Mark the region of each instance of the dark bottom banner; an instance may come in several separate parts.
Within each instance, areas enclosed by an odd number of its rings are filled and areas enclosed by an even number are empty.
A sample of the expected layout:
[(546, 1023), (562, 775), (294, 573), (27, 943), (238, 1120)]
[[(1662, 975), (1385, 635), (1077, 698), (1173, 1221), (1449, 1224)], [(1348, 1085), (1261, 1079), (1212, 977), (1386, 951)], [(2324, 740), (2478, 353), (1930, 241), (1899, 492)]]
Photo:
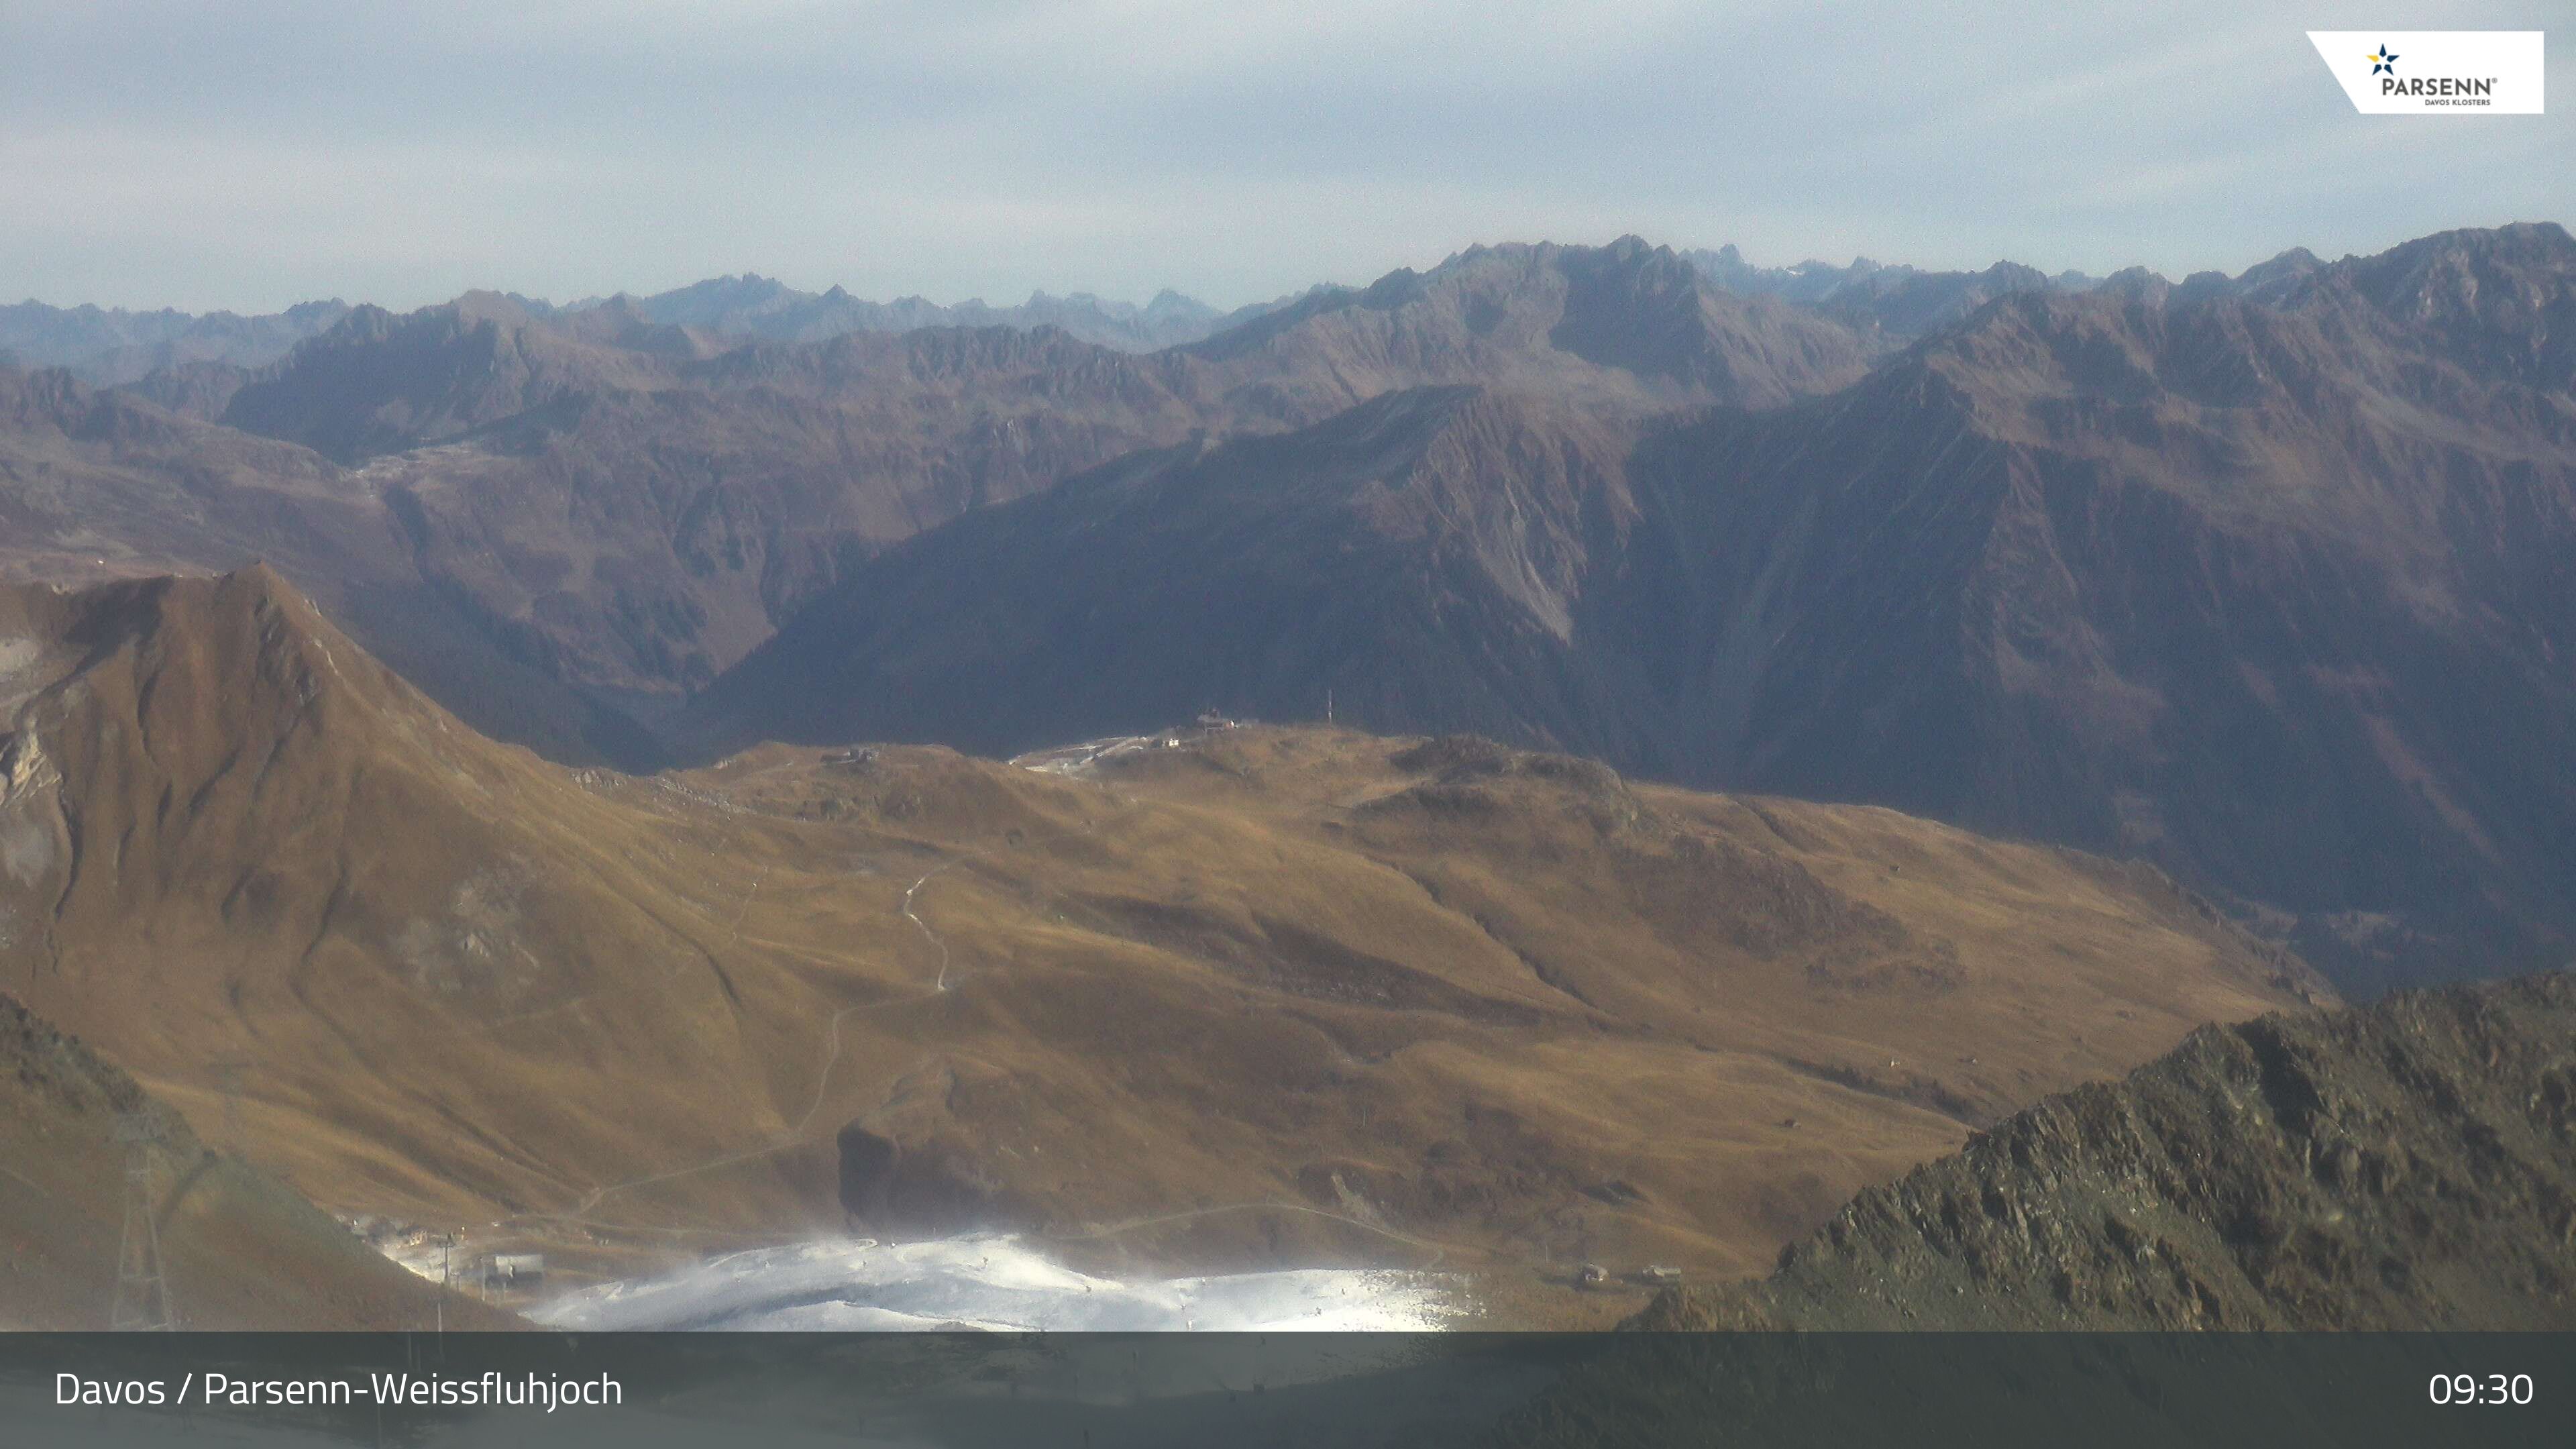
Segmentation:
[(2179, 1446), (2576, 1445), (2576, 1336), (2451, 1334), (2253, 1335), (1821, 1334), (1787, 1335), (1216, 1334), (0, 1335), (0, 1443), (15, 1449), (85, 1446), (481, 1446), (764, 1449), (848, 1444), (914, 1449), (1338, 1446), (1443, 1449), (1447, 1446), (1918, 1445)]

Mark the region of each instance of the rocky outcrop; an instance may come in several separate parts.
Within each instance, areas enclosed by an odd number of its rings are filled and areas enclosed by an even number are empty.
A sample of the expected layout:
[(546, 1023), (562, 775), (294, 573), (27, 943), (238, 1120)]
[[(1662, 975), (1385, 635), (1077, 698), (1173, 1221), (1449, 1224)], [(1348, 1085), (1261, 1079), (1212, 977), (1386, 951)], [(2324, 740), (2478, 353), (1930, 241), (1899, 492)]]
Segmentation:
[(1773, 1276), (1741, 1287), (1668, 1291), (1634, 1323), (1643, 1328), (2565, 1330), (2576, 1326), (2576, 977), (2563, 973), (2393, 997), (2367, 1010), (2280, 1017), (2203, 1030), (2124, 1081), (2080, 1088), (2012, 1116), (1955, 1154), (1860, 1195), (1815, 1234), (1785, 1250)]
[(999, 1191), (999, 1180), (992, 1173), (978, 1169), (964, 1153), (943, 1143), (918, 1143), (911, 1146), (852, 1121), (837, 1134), (839, 1200), (850, 1228), (887, 1239), (918, 1240), (983, 1230), (1025, 1229), (1036, 1225), (1029, 1214), (1013, 1210)]
[[(458, 1328), (521, 1326), (512, 1314), (441, 1290), (380, 1256), (276, 1178), (200, 1140), (184, 1118), (144, 1093), (128, 1074), (0, 993), (0, 1274), (0, 1329), (99, 1329), (109, 1326), (118, 1291), (120, 1233), (126, 1229), (128, 1158), (140, 1158), (176, 1326), (192, 1329), (407, 1330), (439, 1323)], [(119, 1123), (141, 1123), (155, 1140), (139, 1149), (119, 1141)], [(158, 1309), (158, 1294), (134, 1303)]]

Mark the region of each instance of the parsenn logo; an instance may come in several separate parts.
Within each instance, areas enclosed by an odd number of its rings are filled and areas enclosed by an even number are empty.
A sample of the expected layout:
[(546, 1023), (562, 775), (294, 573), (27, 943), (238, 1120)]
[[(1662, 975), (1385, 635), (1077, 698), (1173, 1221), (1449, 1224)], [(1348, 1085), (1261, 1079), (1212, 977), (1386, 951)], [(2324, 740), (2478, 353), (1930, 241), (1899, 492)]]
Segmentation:
[(2308, 32), (2309, 39), (2358, 110), (2366, 114), (2541, 114), (2543, 110), (2544, 35), (2537, 31), (2466, 31), (2462, 32)]

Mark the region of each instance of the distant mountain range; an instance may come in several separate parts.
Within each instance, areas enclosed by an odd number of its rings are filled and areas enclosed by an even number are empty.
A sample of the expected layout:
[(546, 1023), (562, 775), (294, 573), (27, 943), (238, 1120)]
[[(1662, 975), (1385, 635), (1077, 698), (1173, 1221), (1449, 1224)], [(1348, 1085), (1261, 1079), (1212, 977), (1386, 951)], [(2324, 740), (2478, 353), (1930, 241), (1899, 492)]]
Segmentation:
[[(1142, 305), (1081, 292), (1059, 297), (1039, 290), (1018, 306), (994, 306), (977, 299), (942, 305), (914, 295), (883, 302), (854, 297), (837, 284), (817, 294), (747, 271), (645, 296), (591, 297), (563, 305), (504, 291), (469, 293), (452, 306), (506, 304), (533, 319), (569, 319), (604, 308), (721, 337), (816, 343), (855, 332), (902, 333), (935, 328), (1056, 328), (1088, 344), (1140, 353), (1195, 343), (1313, 298), (1355, 295), (1353, 288), (1328, 286), (1227, 311), (1166, 288)], [(121, 386), (153, 380), (148, 396), (211, 417), (222, 408), (192, 394), (209, 367), (255, 369), (274, 363), (302, 341), (331, 329), (354, 309), (339, 299), (301, 303), (280, 313), (251, 315), (48, 305), (32, 299), (0, 307), (0, 364), (27, 369), (64, 368), (91, 386)], [(1939, 272), (1858, 259), (1844, 267), (1811, 260), (1792, 267), (1755, 267), (1732, 246), (1680, 254), (1712, 285), (1741, 297), (1767, 296), (1821, 310), (1866, 329), (1906, 339), (1956, 319), (1986, 300), (2012, 290), (2085, 291), (2101, 281), (2072, 271), (2050, 275), (2007, 261), (1982, 272)], [(2229, 281), (2219, 273), (2203, 273), (2186, 285)]]
[(58, 372), (0, 373), (0, 563), (18, 576), (75, 579), (273, 559), (377, 650), (477, 724), (569, 760), (697, 760), (759, 740), (897, 739), (1005, 751), (1154, 727), (1204, 708), (1407, 732), (1472, 731), (1686, 783), (1891, 805), (1988, 830), (2150, 858), (2332, 966), (2350, 988), (2566, 960), (2576, 923), (2576, 797), (2560, 764), (2576, 741), (2576, 243), (2554, 224), (2447, 233), (2335, 263), (2293, 250), (2236, 277), (1925, 272), (1866, 263), (1774, 269), (1647, 245), (1491, 247), (1222, 320), (1173, 299), (1117, 313), (1119, 336), (1088, 342), (1067, 325), (891, 327), (966, 319), (737, 278), (564, 309), (486, 293), (405, 315), (354, 307), (265, 363), (192, 356), (112, 391)]
[(281, 313), (250, 316), (221, 311), (198, 316), (170, 309), (138, 312), (85, 305), (58, 308), (31, 300), (0, 307), (0, 363), (25, 368), (66, 368), (93, 385), (116, 385), (137, 381), (156, 372), (210, 363), (258, 367), (283, 356), (298, 342), (328, 329), (349, 312), (347, 304), (334, 300), (301, 303)]
[[(459, 302), (506, 303), (532, 318), (568, 319), (603, 308), (627, 311), (655, 323), (692, 328), (720, 336), (813, 343), (855, 332), (909, 332), (927, 328), (1054, 327), (1088, 343), (1140, 353), (1198, 340), (1282, 305), (1285, 301), (1222, 311), (1167, 289), (1142, 306), (1080, 292), (1060, 298), (1039, 290), (1023, 305), (995, 307), (978, 300), (943, 306), (915, 296), (882, 303), (854, 298), (837, 285), (820, 294), (796, 290), (772, 278), (747, 273), (707, 280), (652, 296), (596, 298), (560, 305), (511, 293), (474, 293)], [(298, 304), (281, 313), (256, 315), (49, 306), (32, 300), (0, 307), (0, 363), (26, 368), (62, 367), (92, 385), (117, 386), (204, 363), (259, 369), (282, 358), (299, 342), (329, 330), (353, 309), (336, 299)]]
[(1080, 293), (1060, 298), (1040, 291), (1018, 306), (992, 307), (979, 300), (944, 306), (916, 296), (881, 303), (854, 298), (837, 285), (820, 294), (798, 291), (774, 279), (748, 274), (716, 278), (634, 301), (638, 311), (653, 322), (699, 328), (724, 335), (758, 336), (783, 341), (820, 341), (854, 332), (901, 332), (950, 327), (1056, 327), (1083, 341), (1120, 350), (1141, 352), (1198, 340), (1281, 305), (1257, 304), (1226, 313), (1166, 288), (1143, 306)]
[[(608, 699), (668, 699), (711, 680), (854, 564), (915, 533), (1126, 455), (1203, 437), (1256, 435), (1314, 423), (1393, 389), (1504, 378), (1521, 388), (1628, 415), (1705, 401), (1768, 404), (1858, 377), (1869, 355), (1857, 338), (1765, 298), (1748, 301), (1708, 288), (1671, 254), (1632, 244), (1610, 249), (1507, 247), (1467, 255), (1426, 279), (1402, 273), (1367, 291), (1322, 291), (1206, 343), (1140, 356), (1081, 342), (1057, 329), (952, 328), (845, 334), (817, 344), (730, 339), (651, 320), (627, 302), (549, 316), (490, 293), (402, 316), (363, 306), (283, 360), (192, 394), (228, 431), (303, 444), (316, 467), (363, 470), (337, 491), (355, 507), (375, 509), (407, 568), (471, 614), (508, 659)], [(48, 445), (130, 466), (141, 450), (87, 435), (67, 415), (97, 406), (135, 411), (155, 381), (100, 403), (58, 382)], [(95, 531), (68, 510), (41, 514), (67, 540)], [(172, 477), (169, 509), (202, 512), (206, 498)], [(241, 561), (240, 542), (208, 543), (206, 566)], [(459, 706), (498, 731), (515, 732), (513, 720)], [(602, 736), (591, 747), (632, 760)]]
[(2071, 270), (2051, 276), (2027, 265), (2004, 261), (1982, 271), (1927, 271), (1903, 264), (1885, 264), (1863, 257), (1843, 267), (1812, 260), (1790, 267), (1759, 267), (1746, 262), (1731, 244), (1713, 251), (1696, 250), (1683, 254), (1709, 281), (1736, 294), (1772, 296), (1821, 311), (1860, 329), (1906, 340), (1956, 321), (1995, 297), (2017, 292), (2086, 292), (2100, 285), (2100, 280)]
[[(514, 293), (473, 294), (510, 304), (534, 318), (562, 318), (618, 303), (653, 323), (693, 328), (720, 336), (814, 343), (853, 332), (908, 332), (931, 328), (1053, 327), (1098, 346), (1141, 353), (1199, 341), (1299, 301), (1298, 295), (1223, 311), (1167, 288), (1142, 305), (1080, 292), (1061, 297), (1037, 290), (1023, 304), (996, 307), (978, 299), (943, 305), (914, 295), (884, 302), (856, 298), (837, 284), (817, 294), (747, 271), (645, 296), (595, 297), (560, 305)], [(296, 343), (330, 329), (353, 309), (338, 299), (302, 303), (275, 314), (251, 315), (48, 305), (31, 299), (0, 307), (0, 363), (27, 369), (62, 367), (93, 386), (120, 386), (201, 363), (260, 368), (283, 357)], [(1993, 296), (2005, 280), (2081, 291), (2097, 282), (2072, 271), (2051, 278), (2008, 262), (1985, 273), (1927, 272), (1860, 259), (1842, 268), (1812, 261), (1789, 268), (1754, 267), (1733, 246), (1682, 254), (1714, 284), (1736, 294), (1815, 303), (1916, 290), (1915, 300), (1881, 304), (1895, 323), (1955, 306), (1960, 298)]]

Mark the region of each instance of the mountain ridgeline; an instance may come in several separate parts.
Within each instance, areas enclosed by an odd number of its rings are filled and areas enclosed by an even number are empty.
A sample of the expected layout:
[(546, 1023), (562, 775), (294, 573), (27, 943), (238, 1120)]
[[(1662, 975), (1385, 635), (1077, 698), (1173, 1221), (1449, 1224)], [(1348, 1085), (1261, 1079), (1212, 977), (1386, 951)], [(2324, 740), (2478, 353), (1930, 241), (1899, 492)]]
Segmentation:
[(1018, 505), (977, 514), (858, 568), (697, 700), (682, 727), (701, 749), (761, 738), (939, 738), (1004, 752), (1087, 731), (1139, 728), (1203, 705), (1268, 718), (1335, 717), (1373, 729), (1477, 731), (1695, 784), (1884, 803), (1993, 830), (2149, 857), (2268, 916), (2357, 986), (2564, 959), (2576, 913), (2576, 792), (2561, 765), (2576, 744), (2576, 396), (2576, 244), (2554, 226), (2436, 236), (2390, 255), (2189, 289), (2118, 277), (2080, 294), (2033, 288), (2003, 294), (1834, 391), (1774, 406), (1615, 413), (1497, 382), (1401, 392), (1287, 434), (1127, 458)]
[(2516, 980), (2393, 995), (2367, 1010), (2299, 1014), (2206, 1029), (2127, 1077), (2051, 1098), (1979, 1134), (1960, 1152), (1861, 1194), (1754, 1281), (1663, 1290), (1609, 1345), (1509, 1417), (1488, 1443), (1542, 1449), (1705, 1444), (1709, 1424), (1727, 1423), (1758, 1443), (1914, 1442), (1935, 1422), (2003, 1444), (2064, 1444), (2121, 1424), (2115, 1443), (2404, 1443), (2443, 1439), (2438, 1402), (2409, 1423), (2404, 1402), (2369, 1385), (2406, 1382), (2420, 1404), (2422, 1366), (2402, 1352), (2438, 1332), (2480, 1343), (2544, 1342), (2576, 1324), (2576, 977), (2550, 972)]
[[(301, 314), (292, 351), (191, 351), (117, 392), (56, 373), (0, 373), (0, 503), (12, 576), (75, 580), (273, 560), (363, 640), (475, 725), (570, 762), (703, 762), (758, 741), (943, 743), (1000, 754), (1161, 726), (1204, 709), (1404, 733), (1471, 732), (1678, 783), (1873, 804), (2159, 864), (2359, 989), (2566, 961), (2576, 926), (2576, 677), (2576, 240), (2540, 223), (2442, 234), (2333, 263), (2296, 249), (2234, 276), (1753, 265), (1644, 244), (1497, 246), (1220, 318), (1171, 298), (1138, 310), (1040, 298), (1007, 314), (805, 294), (753, 276), (563, 308), (487, 293), (402, 316), (367, 307)], [(103, 313), (80, 336), (161, 334)], [(20, 333), (80, 328), (16, 309)]]
[(1862, 1194), (1814, 1234), (1784, 1250), (1776, 1272), (1752, 1284), (1665, 1293), (1637, 1322), (1653, 1328), (2236, 1330), (2566, 1330), (2576, 1323), (2576, 976), (2550, 973), (2502, 983), (2395, 995), (2367, 1010), (2271, 1018), (2206, 1030), (2124, 1079), (2049, 1099), (1979, 1135), (1961, 1152)]
[[(1282, 304), (1276, 302), (1223, 311), (1167, 289), (1142, 306), (1079, 293), (1059, 298), (1040, 291), (1022, 305), (995, 307), (978, 300), (944, 306), (916, 296), (883, 303), (859, 299), (837, 285), (821, 293), (801, 291), (773, 278), (746, 273), (713, 278), (658, 294), (585, 300), (560, 306), (511, 293), (501, 298), (530, 316), (566, 320), (600, 309), (630, 310), (652, 321), (725, 336), (812, 343), (853, 332), (904, 332), (943, 327), (1054, 327), (1099, 346), (1140, 352), (1202, 339)], [(64, 367), (92, 385), (146, 384), (160, 393), (176, 382), (267, 366), (348, 316), (350, 304), (334, 299), (297, 304), (280, 313), (257, 315), (48, 306), (32, 300), (0, 307), (0, 361), (29, 368)]]
[[(178, 1114), (147, 1096), (127, 1074), (0, 993), (0, 1214), (11, 1250), (0, 1305), (0, 1330), (99, 1330), (120, 1325), (117, 1312), (193, 1330), (411, 1330), (444, 1326), (485, 1330), (525, 1325), (513, 1315), (415, 1276), (385, 1259), (289, 1187), (240, 1158), (239, 1143), (209, 1144)], [(133, 1166), (140, 1165), (163, 1270), (159, 1285), (120, 1283), (120, 1233), (141, 1231), (124, 1198)]]

